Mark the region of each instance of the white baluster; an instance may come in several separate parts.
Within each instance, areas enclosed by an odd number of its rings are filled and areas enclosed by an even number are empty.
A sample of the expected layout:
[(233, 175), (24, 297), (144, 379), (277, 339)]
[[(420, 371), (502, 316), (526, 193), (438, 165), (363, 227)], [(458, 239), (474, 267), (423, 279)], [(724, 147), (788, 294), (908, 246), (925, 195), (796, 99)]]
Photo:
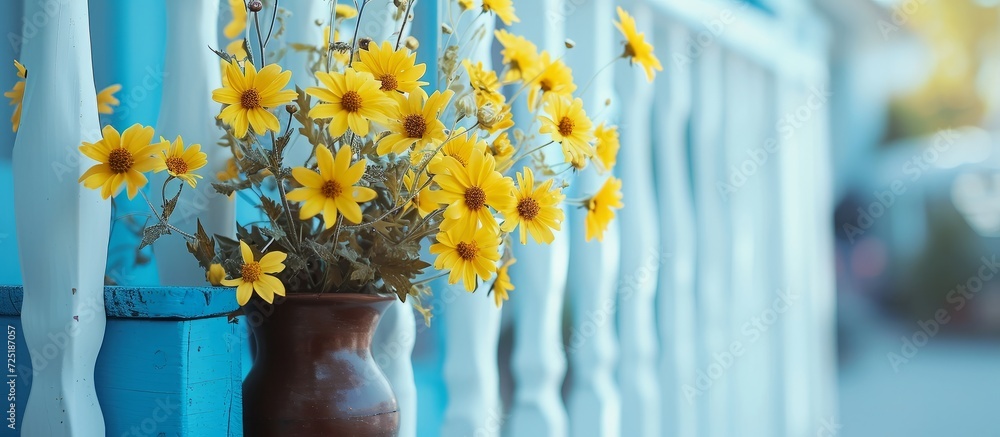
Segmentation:
[[(617, 173), (621, 175), (625, 208), (621, 210), (620, 225), (622, 230), (618, 330), (621, 352), (618, 374), (622, 403), (621, 436), (662, 436), (660, 429), (660, 393), (656, 369), (657, 345), (655, 310), (655, 302), (659, 267), (664, 258), (660, 250), (659, 220), (654, 189), (652, 156), (651, 119), (654, 85), (648, 82), (642, 69), (621, 62), (616, 73), (622, 115), (620, 121), (621, 148)], [(653, 29), (651, 10), (637, 4), (628, 11), (635, 16), (638, 28), (647, 32)], [(661, 75), (657, 80), (669, 80), (666, 76)]]
[[(570, 222), (564, 221), (551, 244), (541, 245), (530, 239), (525, 246), (515, 242), (513, 249), (517, 263), (510, 268), (511, 278), (516, 287), (508, 304), (514, 311), (514, 346), (510, 370), (515, 384), (512, 408), (505, 434), (509, 436), (540, 435), (558, 437), (567, 435), (568, 420), (561, 393), (566, 371), (566, 358), (563, 345), (562, 316), (569, 260)], [(509, 30), (513, 33), (522, 35), (542, 48), (559, 54), (564, 50), (563, 22), (553, 22), (550, 18), (560, 10), (561, 1), (532, 1), (515, 1), (516, 10), (521, 21)], [(532, 116), (521, 98), (514, 104), (514, 115), (517, 126), (528, 126)], [(542, 151), (547, 163), (554, 164), (564, 161), (559, 148), (551, 147)], [(514, 168), (521, 169), (521, 162)], [(573, 212), (567, 209), (567, 217)]]
[[(235, 204), (232, 199), (215, 191), (211, 184), (218, 172), (226, 169), (228, 160), (232, 155), (230, 150), (216, 145), (224, 133), (216, 125), (215, 121), (220, 105), (211, 100), (212, 90), (221, 87), (220, 59), (206, 47), (217, 45), (219, 0), (172, 0), (167, 3), (167, 36), (162, 99), (156, 133), (172, 141), (179, 135), (183, 137), (185, 146), (200, 144), (202, 151), (208, 155), (208, 165), (197, 172), (204, 177), (195, 189), (186, 186), (169, 221), (181, 229), (193, 231), (199, 218), (209, 236), (217, 234), (231, 237), (235, 236)], [(158, 239), (154, 244), (154, 251), (162, 285), (205, 285), (205, 273), (188, 251), (185, 240), (177, 235)], [(159, 205), (160, 188), (169, 174), (162, 172), (150, 176), (150, 194), (154, 205)], [(167, 198), (173, 196), (182, 182), (174, 180), (166, 189)]]
[(103, 340), (105, 328), (103, 279), (105, 273), (110, 217), (110, 202), (102, 199), (99, 192), (85, 188), (75, 180), (94, 163), (77, 151), (82, 141), (95, 142), (101, 138), (93, 76), (87, 2), (61, 2), (54, 13), (41, 3), (25, 1), (24, 17), (45, 17), (48, 22), (26, 41), (21, 57), (29, 71), (21, 122), (13, 153), (14, 196), (16, 221), (25, 290), (22, 312), (23, 332), (29, 351), (22, 351), (18, 358), (26, 360), (30, 351), (35, 376), (23, 418), (18, 414), (21, 433), (27, 436), (104, 436), (105, 427), (94, 386), (94, 365)]
[[(441, 431), (441, 436), (490, 436), (499, 435), (503, 419), (499, 390), (499, 372), (497, 366), (497, 356), (501, 311), (496, 308), (492, 297), (484, 286), (471, 295), (464, 291), (464, 285), (460, 282), (437, 291), (449, 294), (460, 294), (449, 304), (444, 317), (445, 341), (444, 379), (448, 394), (448, 402)], [(494, 26), (494, 15), (465, 14), (454, 28), (472, 32), (481, 25), (485, 27), (485, 35), (492, 35)], [(470, 57), (474, 61), (482, 61), (485, 68), (491, 68), (490, 55), (493, 38), (484, 38)], [(437, 3), (440, 20), (445, 20), (449, 11), (455, 21), (459, 15), (459, 8), (454, 4), (449, 8), (445, 1)], [(432, 47), (433, 40), (425, 40), (420, 43)], [(437, 74), (428, 65), (428, 74)]]
[(691, 169), (688, 164), (688, 127), (692, 104), (692, 66), (688, 63), (677, 63), (667, 55), (687, 51), (690, 35), (684, 27), (671, 22), (666, 26), (657, 28), (655, 45), (660, 51), (666, 70), (656, 82), (656, 112), (659, 116), (654, 133), (656, 138), (656, 171), (662, 232), (661, 255), (667, 257), (660, 268), (659, 285), (658, 318), (660, 338), (660, 391), (663, 397), (661, 428), (663, 435), (690, 437), (698, 435), (696, 386), (693, 379), (697, 368), (696, 354), (698, 337), (694, 291), (696, 245), (695, 238), (696, 226), (690, 180)]
[[(284, 50), (284, 56), (279, 62), (283, 68), (292, 72), (291, 83), (288, 88), (293, 90), (295, 85), (302, 89), (317, 85), (312, 70), (312, 63), (317, 61), (315, 56), (310, 57), (309, 52), (292, 49), (291, 44), (300, 44), (317, 47), (324, 44), (323, 30), (330, 19), (330, 3), (310, 0), (281, 0), (278, 6), (290, 12), (291, 16), (285, 21), (284, 34), (281, 39)], [(284, 165), (291, 167), (303, 165), (311, 154), (312, 147), (307, 138), (295, 132), (284, 154)], [(281, 122), (285, 123), (285, 117), (281, 117)], [(317, 26), (317, 22), (325, 24)], [(295, 122), (296, 129), (300, 125)], [(331, 42), (333, 38), (331, 30)]]
[(697, 236), (698, 243), (696, 281), (699, 311), (699, 330), (702, 339), (699, 354), (698, 375), (688, 375), (689, 383), (702, 392), (697, 396), (701, 406), (699, 427), (701, 435), (715, 437), (728, 435), (730, 421), (719, 419), (728, 417), (729, 368), (715, 357), (728, 352), (730, 347), (729, 313), (730, 285), (728, 225), (725, 205), (718, 192), (717, 182), (723, 178), (722, 148), (724, 121), (723, 117), (724, 103), (723, 61), (722, 50), (717, 44), (706, 48), (694, 63), (697, 74), (695, 84), (696, 103), (692, 115), (692, 144), (696, 215), (698, 221)]
[[(781, 169), (780, 192), (780, 208), (782, 232), (781, 259), (785, 291), (797, 297), (781, 323), (782, 343), (781, 383), (783, 403), (784, 435), (791, 437), (806, 435), (812, 432), (816, 425), (810, 422), (810, 404), (809, 391), (811, 386), (808, 355), (810, 323), (807, 310), (810, 291), (803, 270), (808, 267), (804, 258), (808, 249), (805, 245), (807, 237), (803, 222), (802, 203), (808, 191), (804, 185), (803, 174), (809, 172), (802, 167), (803, 149), (809, 144), (804, 130), (800, 128), (794, 131), (791, 137), (782, 136), (782, 144), (778, 162)], [(782, 76), (778, 85), (778, 115), (793, 114), (796, 108), (804, 102), (804, 96), (797, 77)]]
[(725, 193), (721, 193), (731, 206), (732, 258), (732, 280), (733, 284), (731, 337), (740, 344), (741, 354), (733, 358), (731, 404), (734, 429), (745, 435), (775, 435), (774, 422), (775, 418), (773, 381), (776, 349), (774, 340), (776, 330), (763, 331), (752, 323), (766, 310), (774, 310), (775, 289), (780, 286), (772, 280), (773, 260), (767, 256), (775, 235), (771, 183), (779, 170), (768, 150), (776, 150), (775, 116), (767, 111), (746, 111), (747, 107), (773, 107), (773, 99), (769, 92), (771, 82), (762, 69), (735, 55), (730, 55), (726, 68), (726, 83), (731, 92), (727, 94), (727, 131), (740, 134), (727, 136), (726, 149)]
[(395, 394), (400, 414), (400, 422), (399, 437), (416, 437), (417, 413), (417, 398), (411, 357), (416, 337), (416, 323), (410, 303), (394, 302), (380, 320), (372, 345), (372, 355), (387, 377)]
[[(577, 210), (570, 213), (571, 230), (568, 290), (573, 317), (573, 328), (569, 343), (569, 357), (573, 374), (568, 401), (571, 436), (617, 436), (620, 432), (620, 399), (614, 374), (618, 350), (614, 323), (620, 258), (619, 220), (612, 221), (602, 241), (585, 241), (585, 224), (583, 211)], [(576, 42), (577, 48), (568, 51), (565, 57), (567, 63), (573, 70), (575, 80), (585, 84), (611, 59), (618, 54), (621, 48), (612, 20), (614, 9), (612, 0), (594, 0), (563, 9), (552, 18), (566, 19), (566, 36)], [(613, 71), (607, 70), (596, 77), (580, 97), (584, 99), (588, 115), (594, 118), (613, 94)], [(593, 165), (578, 174), (573, 187), (574, 196), (582, 197), (595, 192), (606, 178), (597, 174)]]

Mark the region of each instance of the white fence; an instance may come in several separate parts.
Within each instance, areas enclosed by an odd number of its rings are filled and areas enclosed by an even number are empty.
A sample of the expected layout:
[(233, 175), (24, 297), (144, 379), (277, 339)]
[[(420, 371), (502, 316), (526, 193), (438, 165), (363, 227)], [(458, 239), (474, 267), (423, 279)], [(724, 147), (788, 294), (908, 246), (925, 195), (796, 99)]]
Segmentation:
[[(514, 383), (510, 406), (501, 403), (497, 348), (503, 320), (485, 293), (451, 299), (442, 323), (425, 332), (444, 330), (443, 378), (449, 401), (440, 426), (441, 435), (652, 436), (818, 436), (836, 416), (832, 239), (828, 227), (832, 209), (828, 120), (829, 93), (824, 24), (806, 1), (775, 1), (765, 6), (709, 0), (634, 0), (622, 2), (655, 46), (665, 70), (649, 85), (640, 70), (623, 65), (604, 72), (587, 88), (588, 111), (620, 125), (622, 144), (617, 172), (624, 182), (625, 207), (602, 243), (583, 241), (582, 222), (570, 221), (552, 246), (519, 246), (512, 274), (517, 286), (505, 308), (515, 334), (509, 366)], [(33, 177), (95, 134), (96, 115), (74, 110), (80, 100), (93, 99), (86, 2), (52, 1), (60, 10), (49, 18), (61, 24), (39, 28), (20, 53), (31, 68), (22, 132), (18, 135), (12, 165), (25, 290), (24, 322), (52, 324), (100, 290), (105, 258), (99, 247), (107, 238), (107, 205), (69, 178), (61, 181)], [(621, 52), (612, 22), (617, 2), (610, 0), (514, 0), (521, 22), (511, 29), (558, 53), (568, 37), (577, 43), (564, 57), (580, 83)], [(35, 385), (72, 399), (63, 412), (40, 400), (28, 406), (46, 412), (28, 418), (40, 424), (70, 418), (54, 435), (86, 435), (97, 407), (92, 382), (68, 377), (90, 372), (103, 334), (103, 320), (94, 320), (65, 352), (65, 365), (35, 376)], [(412, 312), (398, 304), (383, 326), (374, 352), (393, 354), (386, 369), (399, 394), (405, 437), (417, 435), (418, 404), (408, 355), (416, 337)], [(444, 1), (419, 0), (413, 32), (426, 44), (434, 44)], [(24, 17), (47, 12), (44, 2), (24, 1)], [(21, 20), (8, 16), (4, 34), (20, 33)], [(564, 336), (563, 307), (570, 309), (569, 337)], [(578, 183), (587, 187), (592, 178), (584, 171)], [(481, 58), (489, 60), (490, 47), (482, 47)], [(2, 253), (5, 263), (17, 254)], [(75, 39), (57, 33), (67, 29)]]

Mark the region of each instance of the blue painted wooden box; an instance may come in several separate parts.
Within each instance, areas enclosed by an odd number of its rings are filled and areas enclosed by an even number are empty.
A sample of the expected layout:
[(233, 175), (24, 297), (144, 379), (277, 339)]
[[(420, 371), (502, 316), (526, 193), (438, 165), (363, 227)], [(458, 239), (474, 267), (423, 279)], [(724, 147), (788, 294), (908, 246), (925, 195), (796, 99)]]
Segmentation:
[[(242, 381), (245, 374), (242, 364), (246, 346), (246, 329), (242, 316), (232, 323), (226, 315), (238, 309), (234, 290), (225, 288), (151, 287), (136, 288), (108, 286), (105, 290), (107, 329), (96, 367), (95, 383), (109, 436), (242, 436)], [(23, 292), (21, 287), (0, 286), (0, 324), (16, 352), (16, 375), (6, 374), (3, 398), (7, 398), (13, 383), (19, 425), (32, 381), (32, 365), (45, 365), (42, 350), (30, 357), (21, 332), (20, 314)], [(4, 420), (0, 436), (19, 435)]]

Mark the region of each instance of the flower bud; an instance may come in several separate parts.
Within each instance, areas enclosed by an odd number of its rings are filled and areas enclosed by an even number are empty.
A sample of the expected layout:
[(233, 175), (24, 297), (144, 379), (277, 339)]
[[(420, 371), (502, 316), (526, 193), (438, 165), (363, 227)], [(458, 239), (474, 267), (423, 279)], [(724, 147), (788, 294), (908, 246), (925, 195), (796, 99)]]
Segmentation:
[(447, 34), (451, 34), (453, 33), (453, 29), (447, 24), (446, 23), (442, 23), (441, 28), (442, 33)]
[(419, 42), (416, 38), (412, 36), (408, 36), (405, 40), (405, 45), (408, 49), (412, 50), (416, 50), (419, 46)]
[(298, 109), (297, 105), (293, 104), (286, 104), (285, 109), (289, 114), (293, 114), (297, 112), (299, 110)]
[(261, 1), (259, 0), (253, 0), (248, 3), (248, 7), (251, 12), (259, 12), (263, 9), (263, 5)]
[(358, 39), (358, 48), (361, 50), (368, 50), (370, 44), (374, 41), (370, 38), (366, 37), (363, 37)]
[(571, 49), (575, 47), (575, 42), (571, 39), (567, 38), (566, 40), (565, 38), (564, 44), (566, 48)]

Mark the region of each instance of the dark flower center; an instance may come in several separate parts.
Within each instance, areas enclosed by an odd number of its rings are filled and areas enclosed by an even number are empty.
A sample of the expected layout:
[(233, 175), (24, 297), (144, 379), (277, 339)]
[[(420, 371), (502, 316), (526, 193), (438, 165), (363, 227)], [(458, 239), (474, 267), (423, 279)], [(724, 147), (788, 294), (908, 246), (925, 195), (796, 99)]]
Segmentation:
[(573, 132), (575, 125), (574, 121), (568, 117), (565, 116), (561, 118), (558, 127), (559, 134), (565, 137), (570, 136)]
[(261, 107), (261, 97), (259, 93), (256, 89), (248, 89), (242, 93), (241, 98), (241, 105), (246, 109), (253, 109)]
[(165, 160), (166, 166), (169, 171), (175, 174), (182, 174), (187, 173), (188, 169), (188, 165), (182, 158), (178, 157), (170, 157)]
[(467, 189), (465, 193), (465, 201), (468, 208), (473, 211), (477, 211), (485, 206), (486, 194), (482, 188), (474, 186)]
[(520, 217), (525, 220), (532, 220), (537, 216), (540, 211), (540, 207), (538, 203), (535, 199), (529, 197), (520, 200), (517, 206), (517, 210)]
[(456, 249), (459, 255), (463, 260), (470, 261), (475, 259), (477, 255), (479, 250), (478, 246), (474, 240), (470, 242), (459, 242)]
[(362, 107), (362, 98), (359, 93), (353, 90), (350, 90), (343, 94), (342, 98), (341, 105), (343, 109), (349, 112), (355, 112), (359, 111)]
[(124, 148), (115, 148), (109, 154), (108, 164), (112, 172), (117, 173), (125, 173), (133, 166), (134, 162), (133, 154)]
[(321, 192), (325, 197), (333, 199), (337, 197), (342, 194), (343, 190), (341, 186), (338, 182), (334, 181), (325, 181), (321, 187)]
[(404, 130), (408, 138), (422, 138), (426, 132), (427, 126), (426, 122), (422, 115), (416, 114), (413, 114), (405, 116), (403, 123)]

